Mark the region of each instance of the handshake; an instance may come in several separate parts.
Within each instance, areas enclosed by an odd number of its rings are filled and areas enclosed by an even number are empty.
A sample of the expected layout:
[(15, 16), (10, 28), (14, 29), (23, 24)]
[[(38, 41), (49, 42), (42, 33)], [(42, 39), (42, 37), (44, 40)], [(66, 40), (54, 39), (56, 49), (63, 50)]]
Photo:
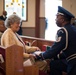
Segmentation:
[(37, 60), (42, 60), (41, 52), (42, 53), (41, 51), (35, 51), (33, 54), (33, 55), (36, 61)]

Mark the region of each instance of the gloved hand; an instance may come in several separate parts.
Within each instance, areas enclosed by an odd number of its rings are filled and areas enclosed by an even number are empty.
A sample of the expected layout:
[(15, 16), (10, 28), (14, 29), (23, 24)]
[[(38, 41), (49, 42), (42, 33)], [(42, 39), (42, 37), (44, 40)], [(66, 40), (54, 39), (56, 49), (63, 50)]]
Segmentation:
[(41, 51), (37, 51), (32, 54), (34, 54), (35, 60), (42, 60), (41, 52), (42, 53)]
[(36, 54), (35, 55), (35, 60), (42, 60), (41, 56)]

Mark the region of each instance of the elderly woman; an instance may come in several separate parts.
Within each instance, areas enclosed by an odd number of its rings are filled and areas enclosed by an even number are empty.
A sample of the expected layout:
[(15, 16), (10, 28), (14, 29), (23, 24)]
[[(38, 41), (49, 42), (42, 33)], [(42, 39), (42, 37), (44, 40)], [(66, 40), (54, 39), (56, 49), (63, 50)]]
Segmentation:
[[(29, 58), (33, 57), (32, 56), (32, 54), (27, 54), (29, 53), (37, 51), (35, 50), (39, 50), (39, 48), (37, 47), (32, 47), (25, 45), (25, 44), (22, 39), (17, 33), (17, 32), (19, 29), (21, 24), (19, 23), (21, 23), (21, 19), (18, 15), (14, 14), (12, 15), (10, 15), (5, 21), (5, 27), (7, 28), (3, 34), (1, 38), (1, 45), (5, 47), (7, 47), (14, 44), (18, 45), (23, 47), (24, 51), (23, 49), (23, 57), (28, 59)], [(47, 63), (44, 61), (36, 61), (35, 63), (40, 69), (41, 70), (46, 71), (47, 67)]]

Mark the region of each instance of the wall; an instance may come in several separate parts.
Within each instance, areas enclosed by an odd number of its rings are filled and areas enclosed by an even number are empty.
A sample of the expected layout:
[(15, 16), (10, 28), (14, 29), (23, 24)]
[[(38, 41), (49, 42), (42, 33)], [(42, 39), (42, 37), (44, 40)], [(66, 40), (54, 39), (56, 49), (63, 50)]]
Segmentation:
[(23, 22), (23, 27), (35, 27), (35, 0), (28, 0), (28, 11), (27, 15), (28, 17), (27, 22)]
[(35, 37), (35, 1), (37, 0), (28, 0), (28, 5), (27, 3), (28, 7), (27, 11), (28, 9), (27, 13), (28, 12), (27, 14), (28, 18), (27, 16), (27, 21), (22, 23), (22, 28), (23, 26), (22, 31), (23, 29), (23, 35), (27, 36), (31, 36)]
[(76, 16), (76, 10), (75, 12), (76, 6), (76, 0), (62, 0), (63, 2), (63, 4), (62, 4), (64, 8), (65, 8), (69, 11)]
[[(40, 0), (40, 12), (39, 13), (41, 14), (39, 15), (40, 24), (39, 25), (40, 25), (40, 38), (46, 38), (44, 37), (45, 36), (45, 24), (47, 24), (45, 23), (45, 0)], [(35, 13), (35, 2), (36, 0), (32, 2), (32, 0), (31, 1), (29, 0), (28, 6), (30, 9), (28, 9), (28, 13), (29, 15), (28, 16), (29, 16), (29, 20), (28, 21), (30, 20), (31, 24), (32, 24), (33, 21), (35, 23), (35, 15), (36, 13)], [(32, 28), (31, 25), (29, 26), (29, 22), (28, 25), (26, 27), (25, 28), (23, 28), (23, 34), (28, 36), (34, 36), (35, 37), (35, 28), (34, 27), (35, 27), (35, 25), (32, 25)], [(33, 17), (31, 16), (31, 13), (32, 13)], [(33, 6), (32, 10), (30, 7), (32, 7)], [(31, 9), (31, 11), (30, 10)], [(30, 13), (30, 12), (32, 12)], [(33, 18), (34, 17), (34, 19)], [(26, 28), (26, 27), (28, 27)]]
[(2, 14), (3, 8), (3, 0), (0, 0), (0, 16)]
[(36, 37), (35, 36), (35, 28), (33, 27), (22, 27), (23, 35), (28, 36)]
[(40, 17), (39, 15), (40, 19), (40, 38), (45, 38), (45, 29), (46, 25), (45, 18), (46, 20), (45, 15), (45, 0), (40, 0)]
[(40, 17), (45, 17), (45, 0), (40, 0)]

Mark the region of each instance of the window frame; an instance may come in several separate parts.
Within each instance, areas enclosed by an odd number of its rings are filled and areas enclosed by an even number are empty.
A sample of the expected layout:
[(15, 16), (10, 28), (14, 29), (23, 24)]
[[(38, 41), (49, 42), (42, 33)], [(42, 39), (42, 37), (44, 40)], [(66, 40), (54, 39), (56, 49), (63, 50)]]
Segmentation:
[[(28, 20), (28, 0), (26, 0), (26, 20), (22, 20), (22, 21), (27, 22)], [(5, 0), (3, 0), (3, 6), (4, 4), (3, 9), (4, 11), (5, 9)], [(7, 10), (6, 9), (6, 11), (7, 11)], [(7, 14), (8, 14), (8, 13), (7, 12)]]

